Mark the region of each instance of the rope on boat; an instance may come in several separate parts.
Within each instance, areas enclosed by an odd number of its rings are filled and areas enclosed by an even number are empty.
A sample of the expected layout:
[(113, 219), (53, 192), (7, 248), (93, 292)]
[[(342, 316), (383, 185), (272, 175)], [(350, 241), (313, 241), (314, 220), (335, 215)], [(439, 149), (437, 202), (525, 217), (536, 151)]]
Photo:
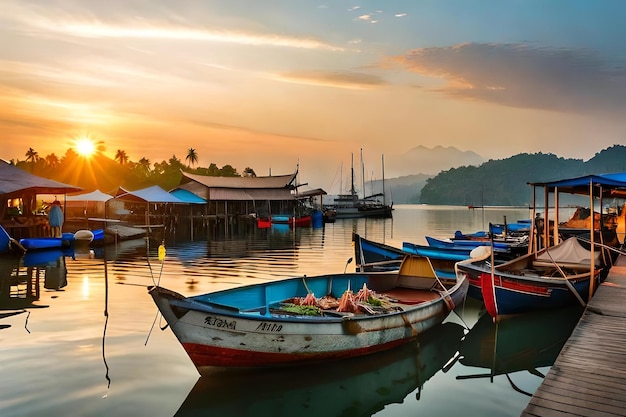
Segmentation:
[[(564, 279), (565, 283), (568, 288), (579, 301), (583, 307), (587, 307), (585, 302), (580, 295), (573, 286), (573, 285), (568, 279), (566, 274), (553, 258), (549, 252), (549, 250), (544, 251), (548, 256), (557, 269)], [(590, 274), (589, 279), (590, 281), (595, 278), (591, 276), (591, 271), (588, 273)]]

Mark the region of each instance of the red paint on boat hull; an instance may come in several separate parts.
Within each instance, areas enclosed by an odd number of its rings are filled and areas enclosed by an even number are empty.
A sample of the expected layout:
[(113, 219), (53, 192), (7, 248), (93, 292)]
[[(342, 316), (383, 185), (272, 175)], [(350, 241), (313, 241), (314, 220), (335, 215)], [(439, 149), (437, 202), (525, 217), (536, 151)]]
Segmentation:
[(182, 343), (183, 347), (196, 367), (216, 366), (221, 367), (247, 367), (270, 366), (293, 365), (301, 364), (307, 362), (314, 362), (326, 360), (333, 360), (361, 356), (380, 351), (386, 350), (409, 342), (416, 338), (412, 337), (398, 340), (385, 344), (345, 351), (314, 353), (279, 353), (257, 352), (210, 346), (192, 343)]

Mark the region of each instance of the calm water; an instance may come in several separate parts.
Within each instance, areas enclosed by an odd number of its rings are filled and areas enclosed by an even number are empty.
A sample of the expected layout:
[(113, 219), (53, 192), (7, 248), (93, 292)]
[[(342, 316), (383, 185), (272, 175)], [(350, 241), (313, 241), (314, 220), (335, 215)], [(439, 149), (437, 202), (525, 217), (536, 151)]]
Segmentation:
[(169, 329), (161, 330), (164, 325), (145, 287), (155, 282), (188, 295), (277, 278), (354, 270), (354, 264), (346, 265), (353, 252), (351, 233), (400, 247), (403, 241), (425, 244), (424, 235), (449, 236), (456, 230), (471, 232), (485, 229), (490, 223), (512, 222), (532, 216), (528, 209), (474, 209), (454, 207), (397, 206), (392, 219), (339, 220), (320, 229), (256, 230), (253, 235), (216, 241), (199, 240), (167, 243), (167, 256), (162, 265), (156, 257), (156, 247), (147, 248), (141, 240), (97, 251), (95, 260), (79, 253), (75, 260), (67, 258), (67, 285), (44, 280), (42, 271), (40, 299), (27, 307), (27, 312), (3, 318), (2, 313), (20, 311), (17, 305), (0, 304), (0, 416), (171, 416), (175, 415), (250, 416), (405, 416), (410, 415), (519, 416), (547, 371), (575, 323), (576, 314), (526, 316), (494, 325), (478, 303), (469, 299), (450, 316), (445, 325), (414, 343), (388, 352), (364, 358), (288, 370), (241, 371), (211, 370), (200, 376)]

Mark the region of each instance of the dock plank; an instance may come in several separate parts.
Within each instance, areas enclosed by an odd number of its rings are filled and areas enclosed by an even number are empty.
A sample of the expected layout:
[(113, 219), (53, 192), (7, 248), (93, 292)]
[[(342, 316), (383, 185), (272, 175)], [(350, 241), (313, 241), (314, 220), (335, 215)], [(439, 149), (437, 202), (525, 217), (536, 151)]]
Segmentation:
[(612, 417), (626, 415), (626, 257), (620, 256), (605, 281), (599, 287), (587, 306), (579, 322), (555, 362), (521, 414), (524, 417), (552, 417), (585, 416)]

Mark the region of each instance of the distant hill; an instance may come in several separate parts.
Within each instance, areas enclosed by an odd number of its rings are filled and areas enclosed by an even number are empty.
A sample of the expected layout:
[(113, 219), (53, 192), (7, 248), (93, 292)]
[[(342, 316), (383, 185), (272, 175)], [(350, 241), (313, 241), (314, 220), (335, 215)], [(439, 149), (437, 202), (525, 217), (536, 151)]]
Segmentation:
[[(416, 204), (420, 202), (420, 192), (428, 180), (443, 171), (462, 166), (477, 166), (483, 163), (486, 159), (471, 151), (461, 151), (454, 147), (437, 146), (430, 148), (420, 145), (399, 156), (389, 157), (385, 167), (385, 186), (387, 199), (397, 204)], [(366, 189), (382, 190), (382, 180), (377, 180), (372, 183), (366, 183)]]
[(454, 147), (435, 146), (434, 148), (429, 148), (420, 145), (399, 156), (390, 156), (386, 162), (385, 173), (387, 177), (400, 177), (421, 174), (433, 176), (442, 171), (457, 167), (474, 165), (477, 166), (485, 162), (484, 158), (472, 151), (461, 151)]
[[(433, 176), (422, 174), (411, 175), (395, 178), (386, 179), (385, 182), (386, 197), (388, 201), (397, 204), (418, 204), (419, 202), (421, 189), (423, 188), (427, 181), (427, 180)], [(382, 181), (378, 180), (373, 182), (373, 189), (380, 190), (382, 189)], [(372, 185), (367, 185), (367, 187), (372, 187)]]
[(532, 203), (532, 191), (528, 183), (549, 181), (592, 174), (600, 174), (626, 171), (626, 146), (615, 145), (601, 151), (588, 161), (576, 159), (565, 159), (552, 154), (519, 154), (503, 160), (491, 160), (479, 166), (467, 166), (449, 169), (428, 180), (421, 190), (419, 203), (438, 205), (527, 205)]

